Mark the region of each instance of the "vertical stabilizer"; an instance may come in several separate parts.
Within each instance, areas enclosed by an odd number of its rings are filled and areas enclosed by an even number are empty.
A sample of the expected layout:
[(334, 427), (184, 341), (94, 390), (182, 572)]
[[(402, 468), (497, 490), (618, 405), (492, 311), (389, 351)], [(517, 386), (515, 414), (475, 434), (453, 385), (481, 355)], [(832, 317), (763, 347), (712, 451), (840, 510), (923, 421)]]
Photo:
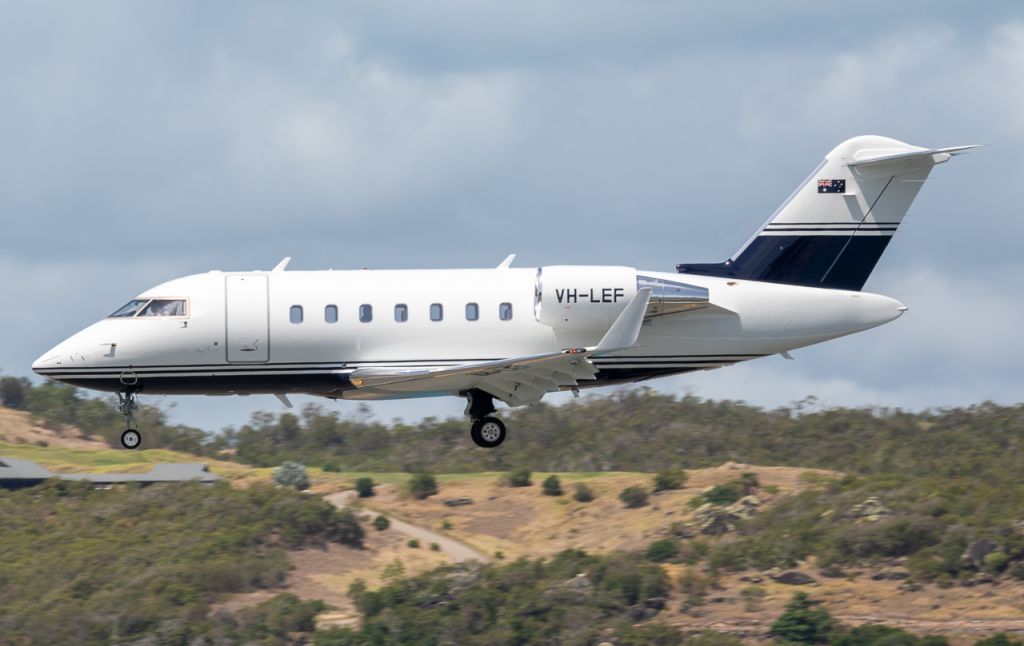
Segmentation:
[(728, 262), (713, 264), (683, 264), (676, 266), (679, 272), (839, 289), (861, 290), (933, 167), (974, 146), (934, 149), (921, 148), (893, 139), (876, 136), (860, 136), (848, 140), (833, 149), (813, 172), (775, 212), (756, 234)]

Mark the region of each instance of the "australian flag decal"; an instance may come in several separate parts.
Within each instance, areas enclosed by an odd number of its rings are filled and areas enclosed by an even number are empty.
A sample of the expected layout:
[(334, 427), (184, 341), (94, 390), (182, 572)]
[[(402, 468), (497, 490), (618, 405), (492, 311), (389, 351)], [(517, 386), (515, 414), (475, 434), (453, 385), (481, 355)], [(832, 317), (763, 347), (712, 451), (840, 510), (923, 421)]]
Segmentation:
[(818, 184), (817, 193), (836, 193), (841, 194), (845, 193), (846, 179), (819, 179)]

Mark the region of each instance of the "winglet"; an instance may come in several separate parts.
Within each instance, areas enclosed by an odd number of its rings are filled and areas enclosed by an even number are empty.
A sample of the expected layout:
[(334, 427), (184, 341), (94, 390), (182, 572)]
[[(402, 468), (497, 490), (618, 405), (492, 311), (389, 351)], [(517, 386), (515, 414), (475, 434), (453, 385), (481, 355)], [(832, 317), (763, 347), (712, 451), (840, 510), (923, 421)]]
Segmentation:
[(281, 402), (286, 408), (291, 409), (293, 408), (293, 404), (287, 396), (287, 395), (282, 393), (274, 394)]
[(516, 254), (510, 254), (496, 267), (499, 269), (504, 269), (509, 268), (516, 257)]
[(651, 288), (643, 288), (638, 290), (636, 294), (623, 310), (598, 344), (591, 352), (597, 354), (620, 350), (634, 346), (637, 341), (651, 294)]
[(272, 272), (283, 272), (292, 259), (291, 257), (284, 257), (272, 270)]

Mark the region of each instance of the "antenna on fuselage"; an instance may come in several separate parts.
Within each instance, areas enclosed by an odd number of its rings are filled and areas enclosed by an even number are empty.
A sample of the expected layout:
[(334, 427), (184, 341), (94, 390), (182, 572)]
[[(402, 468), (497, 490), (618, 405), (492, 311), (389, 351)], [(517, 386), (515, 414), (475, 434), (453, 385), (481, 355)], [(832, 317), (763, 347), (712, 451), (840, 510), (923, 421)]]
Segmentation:
[(499, 269), (509, 268), (516, 257), (516, 254), (510, 254), (496, 267)]
[(285, 257), (270, 271), (275, 272), (283, 272), (292, 259), (291, 257)]

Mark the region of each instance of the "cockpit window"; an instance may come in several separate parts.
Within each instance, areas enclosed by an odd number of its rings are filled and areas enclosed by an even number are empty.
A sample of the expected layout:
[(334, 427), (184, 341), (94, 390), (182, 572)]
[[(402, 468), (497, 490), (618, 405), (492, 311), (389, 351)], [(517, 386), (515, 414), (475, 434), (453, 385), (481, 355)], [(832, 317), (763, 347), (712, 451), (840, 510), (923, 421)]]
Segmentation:
[(179, 317), (185, 315), (185, 301), (178, 299), (154, 299), (139, 312), (138, 317)]
[(108, 317), (112, 318), (133, 317), (148, 301), (146, 300), (132, 300), (117, 310)]
[(182, 299), (135, 299), (120, 308), (108, 317), (112, 318), (153, 317), (186, 317), (186, 301)]

